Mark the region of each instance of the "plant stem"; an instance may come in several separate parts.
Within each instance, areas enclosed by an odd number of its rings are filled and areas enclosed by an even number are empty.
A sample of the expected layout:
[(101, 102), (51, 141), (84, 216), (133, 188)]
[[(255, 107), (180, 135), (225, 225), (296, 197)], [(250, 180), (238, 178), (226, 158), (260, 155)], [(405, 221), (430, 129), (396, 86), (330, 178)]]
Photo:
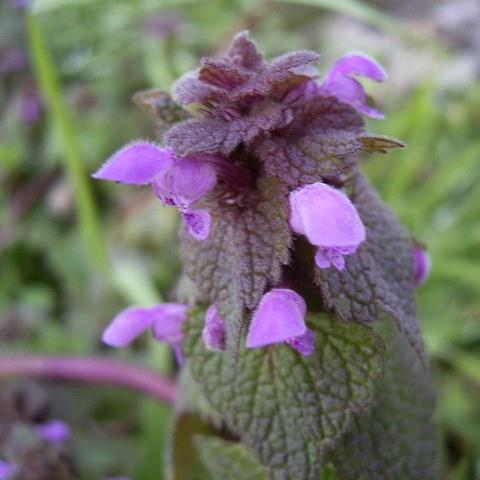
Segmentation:
[(99, 385), (118, 386), (123, 387), (149, 395), (169, 405), (174, 405), (176, 397), (176, 384), (172, 379), (158, 375), (152, 370), (123, 361), (118, 361), (100, 357), (74, 357), (13, 354), (0, 355), (0, 380), (13, 377), (29, 377), (48, 380), (65, 381), (75, 381)]
[(49, 50), (41, 24), (35, 14), (31, 13), (27, 16), (30, 50), (36, 73), (36, 77), (50, 116), (54, 126), (58, 129), (64, 155), (65, 168), (73, 185), (77, 212), (80, 228), (92, 267), (96, 271), (105, 272), (107, 265), (105, 245), (100, 232), (96, 210), (87, 175), (81, 156), (73, 120), (67, 104), (63, 96), (57, 68)]

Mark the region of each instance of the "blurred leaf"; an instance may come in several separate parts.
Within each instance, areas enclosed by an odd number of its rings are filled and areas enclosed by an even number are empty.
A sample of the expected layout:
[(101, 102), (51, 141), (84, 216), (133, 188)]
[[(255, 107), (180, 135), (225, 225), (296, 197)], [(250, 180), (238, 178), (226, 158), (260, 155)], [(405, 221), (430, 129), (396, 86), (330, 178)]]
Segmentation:
[(175, 419), (172, 432), (170, 436), (170, 442), (169, 461), (167, 462), (166, 475), (166, 480), (213, 480), (203, 464), (194, 443), (194, 437), (198, 434), (214, 434), (213, 429), (197, 416), (190, 413), (184, 413), (178, 415)]
[(268, 480), (267, 471), (258, 461), (253, 454), (243, 445), (239, 443), (226, 441), (217, 437), (202, 435), (196, 435), (194, 442), (200, 454), (201, 459), (212, 476), (213, 480), (224, 480), (229, 478), (237, 480)]
[(275, 0), (282, 2), (305, 5), (322, 8), (345, 14), (350, 16), (358, 20), (364, 21), (381, 28), (392, 29), (395, 25), (395, 20), (392, 18), (371, 6), (359, 0)]

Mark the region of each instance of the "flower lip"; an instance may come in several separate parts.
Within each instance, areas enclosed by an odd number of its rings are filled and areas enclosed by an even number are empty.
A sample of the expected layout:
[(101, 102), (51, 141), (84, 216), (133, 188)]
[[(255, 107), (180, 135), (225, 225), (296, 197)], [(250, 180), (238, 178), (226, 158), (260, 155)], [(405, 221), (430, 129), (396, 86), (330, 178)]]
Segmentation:
[(326, 184), (318, 182), (296, 190), (290, 194), (291, 215), (290, 220), (292, 229), (297, 233), (305, 235), (312, 244), (321, 247), (335, 247), (339, 248), (356, 246), (363, 242), (366, 236), (365, 228), (354, 206), (344, 193)]
[(102, 338), (104, 343), (110, 346), (117, 348), (126, 347), (136, 338), (151, 327), (155, 338), (160, 341), (166, 341), (174, 346), (182, 340), (182, 323), (186, 318), (187, 306), (183, 304), (170, 303), (154, 305), (153, 307), (129, 307), (118, 314), (112, 321), (105, 331)]
[(263, 296), (253, 316), (247, 338), (247, 348), (254, 348), (262, 347), (270, 344), (287, 341), (289, 339), (306, 334), (307, 328), (304, 318), (306, 311), (306, 306), (302, 297), (292, 290), (288, 289), (273, 289)]
[(353, 254), (366, 237), (366, 232), (363, 223), (350, 199), (341, 191), (326, 184), (318, 182), (295, 190), (290, 195), (290, 202), (291, 210), (290, 223), (294, 232), (305, 235), (311, 244), (318, 247), (315, 257), (315, 263), (320, 268), (328, 268), (332, 266), (341, 271), (346, 266), (343, 256)]
[(128, 346), (131, 342), (141, 334), (152, 326), (153, 322), (153, 317), (150, 309), (138, 307), (129, 307), (118, 314), (112, 321), (104, 332), (102, 338), (103, 342), (111, 347), (120, 348)]
[(172, 166), (174, 162), (174, 157), (173, 150), (169, 148), (160, 148), (154, 144), (146, 141), (138, 140), (126, 145), (112, 155), (92, 177), (96, 179), (107, 180), (128, 184), (141, 185), (145, 185), (151, 183), (156, 175)]

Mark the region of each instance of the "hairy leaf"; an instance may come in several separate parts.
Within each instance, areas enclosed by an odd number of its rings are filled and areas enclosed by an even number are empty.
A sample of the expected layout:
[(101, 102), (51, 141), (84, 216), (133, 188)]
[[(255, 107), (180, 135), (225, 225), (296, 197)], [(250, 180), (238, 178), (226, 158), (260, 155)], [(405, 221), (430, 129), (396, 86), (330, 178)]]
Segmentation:
[(290, 108), (274, 101), (266, 100), (255, 104), (247, 114), (227, 121), (221, 117), (221, 106), (216, 110), (217, 117), (211, 118), (195, 118), (178, 124), (171, 128), (166, 137), (167, 144), (173, 148), (178, 155), (188, 155), (194, 153), (216, 153), (228, 155), (242, 142), (249, 143), (262, 132), (266, 132), (283, 127), (291, 121), (292, 116)]
[(227, 441), (217, 437), (202, 435), (195, 436), (195, 444), (200, 454), (201, 459), (214, 480), (224, 480), (228, 479), (243, 480), (268, 480), (267, 472), (264, 466), (262, 466), (253, 454), (245, 446), (240, 443)]
[(275, 480), (297, 478), (308, 480), (318, 480), (319, 472), (326, 453), (349, 427), (353, 412), (366, 412), (371, 402), (374, 382), (381, 375), (383, 350), (379, 338), (368, 328), (359, 324), (344, 324), (327, 315), (310, 315), (306, 320), (316, 336), (316, 352), (309, 357), (304, 357), (287, 345), (277, 345), (267, 348), (253, 350), (241, 349), (237, 364), (232, 363), (228, 355), (206, 351), (202, 340), (203, 312), (192, 313), (188, 323), (184, 346), (194, 378), (201, 384), (207, 397), (232, 432), (240, 436), (242, 441), (257, 454), (262, 463), (268, 467), (271, 478)]
[(186, 273), (197, 285), (202, 301), (216, 304), (227, 324), (227, 343), (233, 355), (238, 350), (241, 334), (245, 326), (245, 309), (255, 308), (266, 288), (277, 283), (280, 278), (282, 265), (287, 264), (289, 260), (289, 249), (291, 242), (291, 236), (288, 220), (289, 212), (286, 188), (275, 178), (263, 178), (258, 180), (257, 190), (251, 193), (251, 202), (246, 206), (229, 205), (214, 199), (207, 207), (212, 216), (212, 230), (208, 239), (201, 242), (196, 241), (183, 231), (181, 235), (182, 245), (181, 249)]
[(348, 105), (339, 102), (333, 97), (317, 97), (296, 108), (294, 112), (294, 119), (286, 128), (256, 142), (253, 148), (253, 152), (261, 161), (267, 174), (279, 177), (291, 187), (296, 187), (321, 180), (326, 177), (335, 177), (345, 172), (356, 163), (358, 156), (365, 148), (360, 136), (363, 131), (363, 121), (356, 111)]
[(422, 365), (404, 336), (390, 328), (386, 345), (386, 368), (385, 377), (378, 381), (373, 408), (369, 416), (356, 416), (349, 431), (342, 439), (341, 445), (331, 454), (339, 480), (400, 480), (434, 480), (438, 478), (436, 456), (436, 437), (432, 417), (434, 405), (434, 393), (429, 372)]
[(362, 174), (358, 173), (354, 178), (351, 197), (366, 227), (367, 238), (355, 254), (346, 257), (346, 269), (340, 272), (334, 269), (323, 269), (315, 268), (315, 281), (320, 286), (323, 297), (328, 307), (333, 309), (342, 320), (369, 323), (383, 318), (383, 313), (391, 316), (396, 322), (400, 330), (404, 332), (419, 354), (423, 357), (424, 351), (416, 315), (413, 277), (412, 240), (409, 234), (379, 197)]
[(249, 39), (248, 32), (241, 32), (234, 38), (226, 55), (220, 58), (203, 58), (200, 69), (183, 76), (174, 84), (174, 97), (180, 104), (199, 103), (209, 106), (228, 103), (231, 108), (235, 102), (245, 106), (245, 101), (249, 102), (256, 97), (271, 95), (278, 99), (291, 89), (312, 77), (305, 68), (319, 59), (319, 55), (312, 51), (299, 51), (286, 54), (275, 58), (270, 62), (265, 62), (254, 42)]

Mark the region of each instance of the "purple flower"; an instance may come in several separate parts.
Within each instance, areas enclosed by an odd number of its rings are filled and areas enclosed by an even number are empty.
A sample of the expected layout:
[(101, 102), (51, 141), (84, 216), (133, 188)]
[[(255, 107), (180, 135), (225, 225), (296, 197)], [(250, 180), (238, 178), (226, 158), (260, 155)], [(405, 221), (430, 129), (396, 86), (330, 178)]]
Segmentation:
[(127, 184), (142, 185), (151, 184), (156, 196), (162, 200), (164, 204), (177, 207), (184, 220), (191, 235), (198, 240), (205, 240), (209, 234), (211, 223), (210, 214), (205, 210), (198, 210), (192, 209), (193, 205), (200, 200), (216, 186), (217, 178), (214, 162), (218, 158), (207, 155), (201, 155), (182, 157), (177, 157), (171, 148), (162, 148), (145, 141), (135, 141), (125, 146), (108, 159), (106, 163), (92, 176), (97, 179), (109, 180)]
[(354, 253), (366, 237), (364, 226), (354, 206), (346, 195), (339, 190), (322, 183), (314, 183), (293, 191), (290, 195), (291, 216), (290, 221), (291, 227), (295, 232), (306, 236), (310, 243), (318, 247), (315, 258), (315, 262), (319, 268), (328, 268), (332, 265), (340, 271), (344, 269), (345, 263), (344, 256)]
[(375, 60), (364, 54), (358, 53), (351, 53), (341, 57), (328, 72), (319, 88), (319, 94), (324, 96), (329, 95), (334, 96), (343, 103), (348, 103), (362, 113), (373, 118), (382, 119), (386, 116), (380, 111), (367, 105), (367, 97), (364, 89), (360, 82), (352, 77), (357, 76), (362, 76), (380, 82), (386, 80), (388, 76), (385, 70)]
[(306, 304), (302, 297), (292, 290), (288, 289), (274, 289), (264, 294), (254, 314), (249, 330), (247, 338), (247, 348), (257, 348), (276, 343), (285, 342), (305, 356), (311, 355), (314, 351), (315, 341), (313, 332), (307, 328), (305, 321), (306, 309)]
[(102, 338), (103, 342), (113, 347), (118, 348), (124, 347), (128, 345), (137, 337), (145, 331), (151, 328), (154, 336), (158, 341), (164, 341), (169, 343), (173, 348), (180, 364), (183, 360), (183, 356), (181, 348), (181, 344), (183, 336), (182, 327), (183, 322), (186, 320), (187, 306), (183, 304), (170, 303), (166, 303), (147, 308), (141, 307), (129, 307), (118, 314), (112, 321), (105, 331)]
[(13, 477), (17, 470), (16, 466), (10, 463), (0, 460), (0, 480), (8, 480)]
[(427, 279), (430, 273), (431, 267), (431, 260), (430, 256), (426, 250), (416, 245), (413, 251), (414, 273), (414, 285), (417, 287), (424, 283)]
[(47, 442), (54, 444), (60, 444), (68, 440), (71, 434), (69, 426), (65, 422), (58, 420), (53, 420), (44, 424), (43, 424), (36, 427), (37, 431), (42, 438)]
[(386, 117), (382, 112), (369, 106), (367, 102), (367, 96), (362, 85), (354, 76), (363, 76), (379, 82), (386, 80), (388, 76), (384, 69), (373, 59), (364, 54), (358, 53), (350, 53), (339, 59), (335, 64), (327, 73), (322, 83), (319, 83), (313, 79), (304, 83), (288, 92), (284, 99), (285, 102), (293, 102), (300, 99), (307, 100), (320, 96), (334, 96), (341, 102), (351, 105), (359, 112), (373, 118), (382, 119)]
[(208, 350), (217, 351), (225, 351), (226, 347), (225, 330), (225, 326), (223, 318), (220, 315), (215, 304), (213, 304), (208, 309), (205, 316), (205, 325), (202, 333), (202, 337), (205, 345)]

